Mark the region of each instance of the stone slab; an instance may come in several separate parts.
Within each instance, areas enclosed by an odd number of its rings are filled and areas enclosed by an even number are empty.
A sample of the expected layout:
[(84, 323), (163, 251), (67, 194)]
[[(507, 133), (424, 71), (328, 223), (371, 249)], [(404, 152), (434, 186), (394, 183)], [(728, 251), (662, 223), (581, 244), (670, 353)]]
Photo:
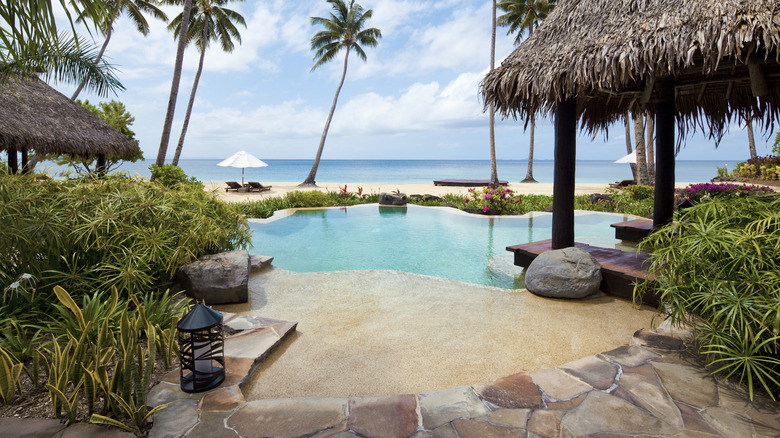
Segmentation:
[(246, 403), (228, 418), (227, 426), (234, 429), (244, 438), (255, 437), (272, 436), (280, 438), (312, 435), (320, 431), (332, 428), (346, 421), (347, 399), (277, 399), (275, 400), (259, 400)]
[(135, 438), (134, 434), (116, 428), (87, 423), (80, 422), (71, 425), (61, 432), (55, 435), (54, 438)]
[(268, 256), (256, 255), (250, 254), (250, 270), (253, 271), (261, 269), (271, 265), (275, 257)]
[(531, 377), (536, 385), (548, 396), (552, 399), (558, 401), (568, 400), (593, 389), (591, 386), (575, 378), (559, 369), (547, 369), (531, 374)]
[(560, 435), (560, 425), (565, 411), (547, 410), (535, 410), (532, 414), (528, 422), (527, 429), (529, 433), (533, 433), (543, 438), (558, 438)]
[(154, 414), (154, 424), (149, 434), (149, 438), (176, 438), (183, 437), (198, 421), (197, 400), (178, 400), (171, 403), (165, 408)]
[(614, 384), (618, 371), (618, 366), (601, 359), (595, 356), (590, 356), (568, 363), (559, 367), (563, 371), (571, 375), (597, 389), (604, 390), (608, 389)]
[(228, 356), (238, 358), (251, 358), (257, 360), (265, 357), (270, 350), (280, 342), (280, 337), (274, 330), (265, 327), (242, 331), (225, 339), (224, 346), (224, 353), (226, 357)]
[(655, 381), (647, 379), (637, 374), (627, 374), (622, 375), (619, 385), (631, 395), (635, 405), (642, 407), (669, 424), (678, 429), (682, 429), (684, 426), (682, 417), (677, 407), (664, 388)]
[(229, 413), (223, 412), (202, 412), (200, 416), (200, 420), (198, 424), (188, 432), (185, 438), (242, 438), (235, 431), (224, 426), (224, 422)]
[(353, 398), (349, 399), (349, 413), (348, 428), (361, 435), (378, 438), (404, 438), (413, 434), (418, 426), (418, 418), (416, 410), (417, 403), (414, 395), (409, 394), (396, 396)]
[(474, 390), (485, 400), (499, 407), (515, 409), (536, 407), (542, 405), (542, 399), (541, 392), (529, 375), (522, 373), (512, 375), (498, 379), (488, 384), (475, 385)]
[(681, 414), (684, 424), (685, 430), (707, 433), (715, 435), (720, 434), (714, 428), (707, 423), (701, 415), (698, 409), (696, 408), (681, 402), (674, 402)]
[(685, 350), (685, 345), (681, 339), (671, 336), (661, 334), (648, 330), (637, 330), (634, 334), (632, 339), (635, 345), (654, 349), (667, 350)]
[(647, 363), (652, 360), (660, 358), (661, 356), (649, 350), (635, 346), (622, 346), (601, 354), (603, 356), (616, 362), (625, 367), (636, 367)]
[(459, 387), (427, 393), (419, 394), (418, 399), (424, 427), (429, 430), (433, 430), (440, 426), (458, 418), (472, 418), (485, 416), (490, 412), (471, 387), (462, 386)]
[(460, 438), (483, 438), (487, 437), (496, 438), (524, 438), (526, 434), (524, 429), (516, 428), (510, 428), (491, 424), (484, 421), (478, 421), (470, 419), (457, 419), (452, 422), (453, 427)]
[(182, 391), (179, 383), (160, 382), (150, 390), (147, 396), (147, 406), (152, 407), (152, 408), (166, 403), (171, 403), (180, 400), (199, 400), (203, 395), (203, 393), (187, 393)]
[(529, 409), (496, 409), (489, 414), (489, 422), (499, 425), (522, 428), (526, 428), (531, 410)]
[(620, 398), (597, 391), (591, 391), (580, 405), (573, 410), (566, 413), (561, 422), (561, 430), (562, 436), (584, 436), (593, 435), (598, 433), (660, 435), (675, 433), (676, 429), (648, 413), (644, 410), (631, 404)]
[(716, 383), (713, 377), (703, 369), (686, 365), (667, 363), (653, 362), (652, 365), (661, 380), (663, 385), (674, 400), (683, 402), (700, 408), (704, 408), (710, 406), (714, 406), (718, 404), (718, 391)]
[(5, 417), (0, 417), (0, 438), (46, 438), (51, 437), (65, 429), (66, 425), (55, 419), (28, 419)]
[(221, 387), (206, 393), (203, 397), (200, 409), (202, 411), (221, 412), (230, 411), (240, 406), (246, 402), (245, 398), (238, 385), (231, 385), (233, 386)]

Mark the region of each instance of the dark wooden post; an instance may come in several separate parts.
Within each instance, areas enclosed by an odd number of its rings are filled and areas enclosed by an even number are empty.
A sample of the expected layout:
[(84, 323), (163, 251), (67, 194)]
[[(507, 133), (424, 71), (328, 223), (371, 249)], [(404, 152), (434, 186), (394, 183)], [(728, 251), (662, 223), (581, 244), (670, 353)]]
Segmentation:
[(554, 176), (553, 200), (552, 235), (552, 249), (559, 249), (574, 246), (574, 204), (577, 120), (576, 109), (576, 98), (572, 97), (558, 104), (555, 117)]
[(18, 173), (18, 164), (17, 149), (14, 147), (7, 147), (8, 161), (8, 166), (12, 175)]
[(97, 155), (97, 173), (98, 177), (103, 178), (106, 174), (106, 158), (105, 154), (101, 153)]
[(674, 199), (675, 171), (675, 118), (674, 83), (670, 78), (656, 82), (656, 90), (658, 102), (656, 106), (656, 120), (655, 124), (656, 130), (656, 166), (653, 228), (658, 228), (671, 222), (675, 206)]
[(22, 147), (21, 150), (21, 170), (22, 174), (26, 174), (29, 173), (28, 162), (28, 152), (26, 147)]

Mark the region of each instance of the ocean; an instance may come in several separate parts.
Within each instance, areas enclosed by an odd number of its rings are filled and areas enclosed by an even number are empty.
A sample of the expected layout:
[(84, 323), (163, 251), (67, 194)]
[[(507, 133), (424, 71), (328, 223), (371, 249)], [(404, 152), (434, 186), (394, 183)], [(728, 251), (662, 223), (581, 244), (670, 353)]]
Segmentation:
[[(315, 181), (323, 183), (428, 182), (440, 179), (490, 179), (490, 160), (321, 160)], [(310, 171), (313, 160), (266, 159), (267, 167), (245, 169), (244, 181), (271, 181), (302, 182)], [(576, 169), (576, 183), (608, 183), (633, 178), (628, 164), (616, 164), (608, 160), (579, 160)], [(220, 181), (241, 180), (241, 169), (215, 165), (222, 159), (181, 159), (179, 165), (187, 174), (201, 181)], [(717, 175), (717, 168), (724, 165), (723, 161), (698, 161), (678, 160), (676, 164), (676, 182), (701, 182), (708, 181)], [(497, 167), (499, 179), (518, 183), (526, 176), (527, 160), (498, 160)], [(549, 160), (534, 160), (533, 176), (536, 180), (543, 183), (553, 183), (553, 161)], [(155, 160), (146, 160), (133, 163), (125, 163), (119, 170), (128, 171), (131, 175), (150, 176), (149, 167)], [(64, 169), (53, 165), (50, 169), (56, 173)], [(48, 163), (41, 163), (36, 170), (40, 171)]]

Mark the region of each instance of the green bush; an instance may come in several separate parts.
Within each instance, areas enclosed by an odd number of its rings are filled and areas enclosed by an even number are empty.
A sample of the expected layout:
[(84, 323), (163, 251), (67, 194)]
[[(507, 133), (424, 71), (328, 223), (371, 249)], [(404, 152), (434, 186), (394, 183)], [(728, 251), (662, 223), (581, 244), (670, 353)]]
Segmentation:
[[(659, 307), (674, 324), (686, 323), (693, 327), (695, 338), (711, 369), (747, 385), (752, 399), (755, 387), (761, 387), (775, 400), (780, 393), (780, 252), (780, 195), (769, 194), (725, 199), (717, 197), (685, 210), (686, 220), (673, 223), (654, 233), (641, 244), (652, 249), (652, 264), (649, 269), (655, 274), (657, 290), (661, 292)], [(636, 288), (637, 298), (647, 292), (648, 283)]]
[[(4, 290), (25, 273), (39, 279), (36, 295), (50, 294), (53, 285), (61, 285), (77, 296), (116, 286), (122, 296), (149, 290), (164, 290), (178, 267), (202, 255), (246, 247), (251, 237), (246, 221), (234, 207), (221, 201), (214, 195), (187, 183), (172, 189), (146, 181), (117, 176), (99, 180), (91, 179), (33, 181), (30, 177), (0, 175), (0, 263), (0, 285)], [(31, 307), (19, 296), (13, 298), (20, 308), (5, 311), (22, 312)], [(45, 303), (46, 299), (35, 299), (39, 303)]]
[(149, 168), (151, 175), (151, 180), (170, 188), (174, 188), (179, 185), (190, 185), (201, 190), (204, 188), (203, 184), (194, 177), (188, 177), (184, 171), (180, 167), (173, 165), (161, 165), (152, 164)]
[(517, 211), (513, 209), (517, 204), (521, 204), (522, 200), (520, 196), (516, 196), (512, 190), (504, 186), (499, 186), (495, 188), (487, 186), (480, 189), (472, 188), (468, 189), (469, 195), (463, 200), (464, 204), (467, 204), (467, 208), (479, 209), (483, 214), (498, 215), (505, 214), (510, 211)]

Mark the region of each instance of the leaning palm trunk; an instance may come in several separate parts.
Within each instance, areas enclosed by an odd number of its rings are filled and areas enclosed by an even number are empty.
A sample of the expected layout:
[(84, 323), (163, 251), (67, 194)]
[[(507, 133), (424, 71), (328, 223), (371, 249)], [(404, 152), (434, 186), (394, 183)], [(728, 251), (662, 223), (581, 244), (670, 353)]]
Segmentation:
[(749, 147), (750, 155), (751, 159), (757, 159), (757, 153), (755, 144), (754, 135), (752, 124), (752, 117), (748, 117), (746, 120), (746, 129), (748, 136)]
[[(113, 19), (108, 24), (107, 28), (106, 37), (104, 42), (96, 58), (95, 63), (96, 67), (99, 64), (110, 40), (112, 33)], [(85, 77), (81, 82), (71, 98), (71, 100), (75, 100), (83, 89), (87, 82), (88, 78)]]
[(334, 114), (340, 92), (345, 79), (348, 63), (348, 58), (350, 51), (350, 47), (347, 46), (344, 62), (343, 73), (335, 94), (330, 111), (325, 124), (317, 152), (312, 168), (306, 179), (299, 186), (316, 186), (315, 178), (322, 154), (326, 138), (332, 118)]
[[(497, 161), (495, 145), (495, 106), (491, 102), (489, 110), (489, 140), (490, 146), (491, 168), (490, 186), (494, 188), (498, 188), (499, 182), (497, 171)], [(491, 48), (490, 59), (490, 71), (494, 71), (495, 59), (496, 22), (496, 0), (492, 0), (492, 5)]]
[(655, 139), (654, 132), (654, 121), (653, 117), (648, 114), (646, 117), (647, 133), (647, 142), (646, 149), (648, 172), (648, 176), (651, 181), (655, 182), (655, 169), (654, 146)]
[[(626, 146), (627, 150), (627, 154), (631, 154), (633, 151), (631, 140), (631, 136), (630, 123), (629, 124), (630, 117), (628, 113), (625, 113), (624, 121), (625, 129)], [(634, 181), (638, 183), (638, 178), (637, 167), (636, 163), (629, 163), (632, 174)]]
[(634, 121), (636, 158), (639, 178), (638, 183), (640, 185), (645, 185), (650, 184), (647, 168), (647, 160), (645, 148), (643, 115), (640, 113), (634, 114)]
[(181, 29), (180, 30), (174, 72), (166, 115), (160, 145), (156, 162), (157, 165), (164, 165), (166, 155), (169, 141), (181, 77), (182, 67), (184, 52), (187, 43), (187, 39), (186, 35), (189, 24), (192, 6), (192, 0), (185, 0), (184, 9), (182, 13)]
[(203, 67), (207, 41), (208, 43), (208, 26), (204, 26), (203, 31), (203, 37), (202, 41), (204, 42), (202, 46), (198, 69), (194, 80), (181, 132), (172, 162), (173, 165), (178, 166), (178, 162), (182, 151), (184, 141), (187, 131), (196, 93)]
[(520, 182), (525, 183), (537, 183), (533, 176), (534, 143), (535, 129), (535, 119), (536, 118), (532, 117), (530, 123), (530, 144), (528, 157), (527, 172), (525, 178)]

